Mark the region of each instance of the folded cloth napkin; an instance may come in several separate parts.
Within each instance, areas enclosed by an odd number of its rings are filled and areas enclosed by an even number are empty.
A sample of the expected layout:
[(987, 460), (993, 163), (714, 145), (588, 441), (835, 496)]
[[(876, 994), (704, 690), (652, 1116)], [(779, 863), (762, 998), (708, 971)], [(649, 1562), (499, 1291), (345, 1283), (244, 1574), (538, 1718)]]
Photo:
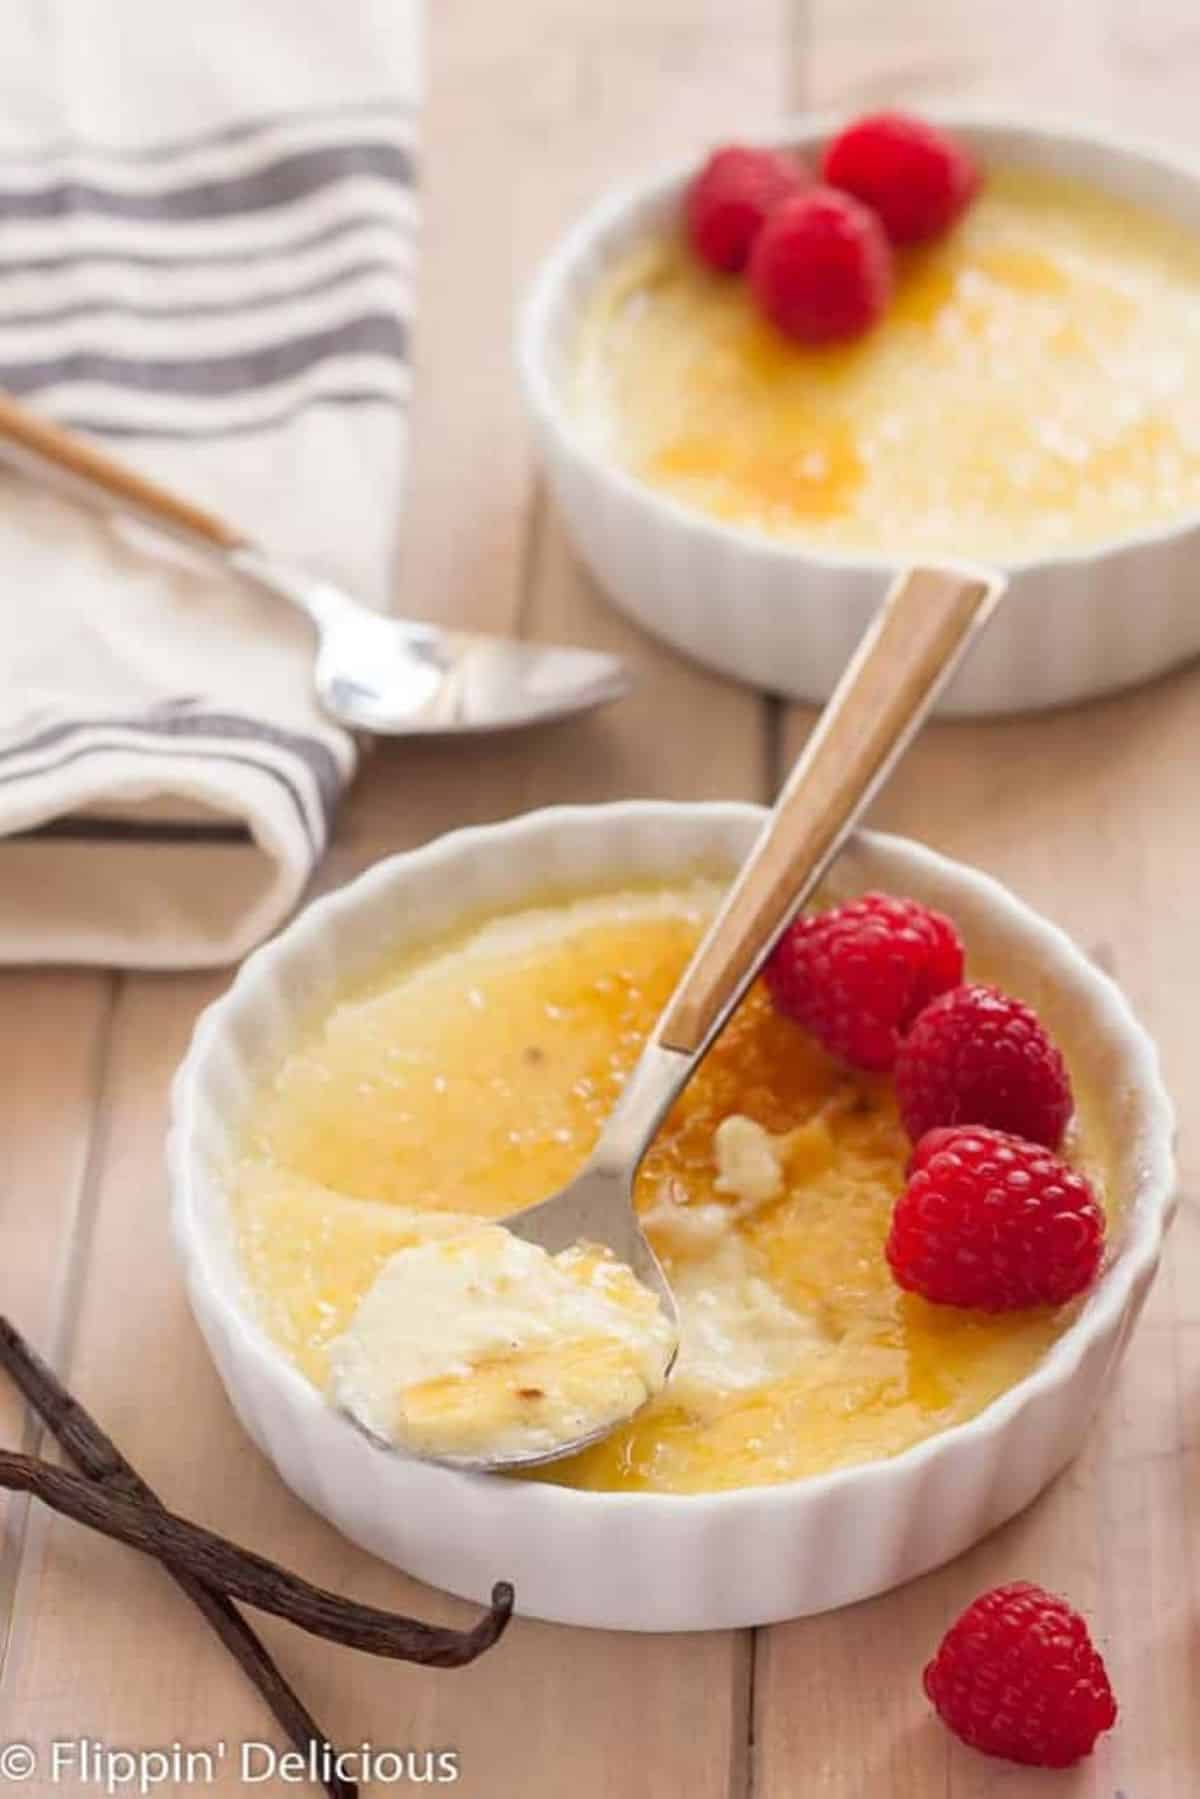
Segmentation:
[[(286, 556), (332, 577), (369, 604), (386, 606), (391, 586), (404, 458), (415, 212), (412, 139), (421, 65), (414, 0), (214, 0), (184, 10), (152, 0), (8, 0), (0, 75), (0, 389), (106, 441), (127, 460)], [(356, 762), (352, 740), (317, 711), (312, 696), (309, 627), (278, 602), (167, 555), (148, 538), (68, 505), (16, 476), (0, 475), (0, 962), (195, 968), (234, 960), (280, 923), (301, 896), (328, 842), (337, 804)]]

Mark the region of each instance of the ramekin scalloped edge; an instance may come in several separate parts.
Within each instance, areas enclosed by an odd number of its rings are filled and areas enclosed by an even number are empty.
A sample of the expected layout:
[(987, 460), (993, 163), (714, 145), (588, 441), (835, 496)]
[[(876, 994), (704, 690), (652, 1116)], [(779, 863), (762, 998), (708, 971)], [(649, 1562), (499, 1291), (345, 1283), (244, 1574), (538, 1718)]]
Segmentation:
[(482, 1601), (497, 1578), (514, 1580), (520, 1612), (565, 1623), (634, 1630), (695, 1630), (767, 1623), (848, 1603), (887, 1589), (948, 1560), (1025, 1506), (1076, 1453), (1146, 1296), (1174, 1205), (1173, 1118), (1152, 1044), (1115, 985), (1060, 932), (986, 876), (905, 840), (864, 833), (845, 850), (828, 885), (839, 896), (876, 885), (913, 894), (954, 914), (976, 959), (1042, 1010), (1084, 1078), (1109, 1094), (1127, 1204), (1115, 1255), (1077, 1317), (1031, 1374), (976, 1417), (893, 1458), (789, 1484), (700, 1495), (597, 1493), (451, 1471), (381, 1451), (338, 1415), (262, 1331), (239, 1273), (229, 1228), (224, 1179), (257, 1084), (314, 1015), (394, 948), (417, 943), (460, 919), (517, 905), (540, 892), (738, 866), (764, 817), (754, 805), (629, 802), (546, 811), (454, 834), (384, 862), (312, 907), (247, 961), (228, 992), (202, 1015), (174, 1083), (168, 1149), (174, 1237), (192, 1307), (236, 1412), (289, 1487), (354, 1541), (433, 1585)]

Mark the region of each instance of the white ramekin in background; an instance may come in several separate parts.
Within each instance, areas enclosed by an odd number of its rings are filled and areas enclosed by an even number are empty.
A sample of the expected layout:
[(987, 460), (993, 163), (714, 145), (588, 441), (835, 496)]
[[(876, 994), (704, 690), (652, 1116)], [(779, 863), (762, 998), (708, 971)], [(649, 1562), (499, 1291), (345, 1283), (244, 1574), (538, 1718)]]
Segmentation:
[[(551, 487), (576, 549), (608, 594), (648, 630), (706, 664), (759, 687), (813, 702), (827, 698), (905, 552), (898, 543), (894, 563), (873, 555), (840, 555), (717, 520), (644, 483), (590, 446), (570, 416), (565, 375), (574, 348), (580, 313), (606, 268), (627, 249), (676, 216), (694, 158), (600, 203), (569, 231), (540, 272), (522, 318), (517, 349), (521, 382)], [(1134, 684), (1200, 652), (1200, 519), (1117, 539), (1093, 550), (1007, 564), (1014, 588), (980, 645), (940, 702), (943, 713), (986, 714), (1055, 706)], [(1086, 179), (1166, 214), (1200, 234), (1200, 169), (1167, 152), (1076, 128), (946, 109), (926, 110), (973, 145), (984, 163), (1015, 163)], [(799, 123), (757, 141), (812, 151), (843, 121), (826, 118)]]
[(175, 1083), (169, 1149), (175, 1239), (193, 1308), (239, 1418), (291, 1488), (356, 1542), (436, 1586), (482, 1601), (497, 1578), (513, 1580), (520, 1612), (567, 1623), (639, 1630), (683, 1630), (752, 1625), (827, 1609), (879, 1592), (948, 1560), (1028, 1503), (1077, 1450), (1146, 1295), (1173, 1207), (1172, 1118), (1153, 1048), (1116, 986), (1058, 931), (988, 878), (903, 839), (864, 834), (842, 855), (829, 886), (839, 896), (881, 886), (943, 907), (960, 925), (976, 967), (1034, 1003), (1066, 1050), (1080, 1086), (1104, 1097), (1124, 1211), (1111, 1262), (1077, 1318), (1031, 1374), (977, 1417), (892, 1459), (785, 1485), (693, 1496), (593, 1492), (450, 1471), (378, 1449), (335, 1412), (259, 1327), (234, 1254), (226, 1198), (226, 1176), (259, 1081), (293, 1046), (300, 1030), (387, 954), (442, 933), (456, 921), (511, 907), (550, 891), (734, 869), (746, 854), (764, 814), (752, 805), (632, 803), (548, 811), (453, 835), (380, 864), (342, 891), (320, 901), (246, 962), (229, 992), (203, 1015)]

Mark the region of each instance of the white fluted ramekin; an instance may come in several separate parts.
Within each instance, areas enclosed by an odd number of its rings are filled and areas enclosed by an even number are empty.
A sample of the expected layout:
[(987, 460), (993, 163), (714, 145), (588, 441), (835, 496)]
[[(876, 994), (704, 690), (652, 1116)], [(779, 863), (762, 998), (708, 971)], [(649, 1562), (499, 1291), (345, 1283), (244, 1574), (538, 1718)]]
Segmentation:
[(889, 1460), (785, 1485), (693, 1496), (591, 1492), (450, 1471), (380, 1450), (335, 1412), (260, 1328), (236, 1260), (227, 1210), (226, 1176), (258, 1084), (296, 1042), (298, 1033), (384, 957), (452, 926), (557, 891), (736, 868), (764, 816), (751, 805), (635, 803), (537, 812), (504, 824), (463, 831), (380, 864), (343, 890), (314, 904), (277, 939), (250, 956), (227, 995), (205, 1012), (175, 1082), (169, 1152), (175, 1238), (193, 1308), (239, 1418), (291, 1488), (356, 1542), (437, 1586), (482, 1601), (497, 1578), (513, 1579), (523, 1613), (574, 1624), (643, 1630), (686, 1630), (759, 1624), (844, 1604), (888, 1588), (947, 1560), (1027, 1504), (1077, 1450), (1148, 1290), (1173, 1204), (1172, 1119), (1153, 1048), (1116, 986), (1061, 934), (989, 878), (900, 838), (862, 835), (841, 857), (829, 887), (838, 896), (877, 886), (913, 895), (944, 909), (960, 923), (976, 969), (1033, 1002), (1066, 1049), (1080, 1087), (1105, 1096), (1123, 1213), (1110, 1264), (1073, 1323), (1032, 1373), (976, 1418)]
[[(700, 661), (756, 686), (812, 702), (827, 699), (896, 566), (877, 555), (838, 554), (715, 519), (636, 478), (591, 446), (569, 414), (566, 377), (582, 310), (606, 269), (630, 247), (675, 218), (695, 157), (602, 202), (571, 229), (544, 265), (522, 317), (518, 343), (519, 373), (551, 488), (579, 555), (611, 597), (650, 631)], [(946, 714), (983, 714), (1052, 707), (1135, 684), (1200, 652), (1200, 604), (1197, 600), (1200, 519), (1118, 538), (1095, 549), (1006, 564), (1013, 591), (939, 705)], [(1162, 150), (1073, 127), (946, 109), (928, 111), (974, 146), (983, 163), (1015, 163), (1084, 178), (1174, 218), (1200, 234), (1200, 167)], [(844, 121), (825, 117), (759, 137), (759, 142), (811, 152)]]

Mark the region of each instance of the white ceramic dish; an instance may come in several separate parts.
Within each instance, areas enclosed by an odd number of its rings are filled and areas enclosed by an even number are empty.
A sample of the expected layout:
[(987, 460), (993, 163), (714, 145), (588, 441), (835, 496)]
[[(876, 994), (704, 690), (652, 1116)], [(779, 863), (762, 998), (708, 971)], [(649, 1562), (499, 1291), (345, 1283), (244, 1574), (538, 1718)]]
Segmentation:
[(752, 805), (634, 803), (543, 812), (455, 835), (380, 864), (344, 890), (318, 902), (245, 964), (228, 994), (204, 1013), (175, 1083), (169, 1150), (175, 1237), (194, 1311), (240, 1419), (291, 1488), (356, 1542), (441, 1588), (483, 1600), (497, 1578), (513, 1579), (521, 1612), (570, 1623), (649, 1631), (746, 1626), (826, 1609), (881, 1591), (951, 1558), (1028, 1503), (1077, 1450), (1146, 1294), (1173, 1204), (1172, 1119), (1152, 1046), (1118, 990), (1065, 937), (987, 877), (902, 839), (863, 835), (842, 855), (829, 886), (839, 895), (878, 885), (925, 899), (954, 915), (982, 968), (1038, 1006), (1083, 1080), (1110, 1095), (1126, 1209), (1113, 1260), (1081, 1313), (1034, 1372), (977, 1418), (890, 1460), (786, 1485), (695, 1496), (596, 1493), (450, 1471), (381, 1451), (336, 1413), (260, 1329), (233, 1254), (223, 1180), (259, 1079), (286, 1054), (302, 1027), (390, 951), (443, 932), (455, 919), (513, 907), (544, 891), (738, 866), (764, 816)]
[[(896, 566), (871, 555), (842, 557), (716, 520), (674, 500), (604, 459), (584, 441), (562, 397), (581, 309), (610, 261), (677, 214), (683, 187), (697, 165), (694, 157), (601, 202), (571, 229), (543, 267), (522, 318), (518, 346), (519, 375), (553, 492), (579, 555), (612, 598), (647, 629), (704, 663), (751, 684), (812, 702), (827, 699)], [(983, 714), (1056, 706), (1137, 683), (1200, 652), (1200, 605), (1195, 601), (1200, 519), (1051, 559), (1009, 562), (1013, 592), (939, 706), (944, 713)], [(1072, 127), (956, 110), (925, 109), (972, 144), (983, 160), (1016, 162), (1092, 180), (1200, 231), (1200, 167), (1165, 151)], [(824, 117), (761, 136), (760, 142), (811, 151), (844, 121)]]

